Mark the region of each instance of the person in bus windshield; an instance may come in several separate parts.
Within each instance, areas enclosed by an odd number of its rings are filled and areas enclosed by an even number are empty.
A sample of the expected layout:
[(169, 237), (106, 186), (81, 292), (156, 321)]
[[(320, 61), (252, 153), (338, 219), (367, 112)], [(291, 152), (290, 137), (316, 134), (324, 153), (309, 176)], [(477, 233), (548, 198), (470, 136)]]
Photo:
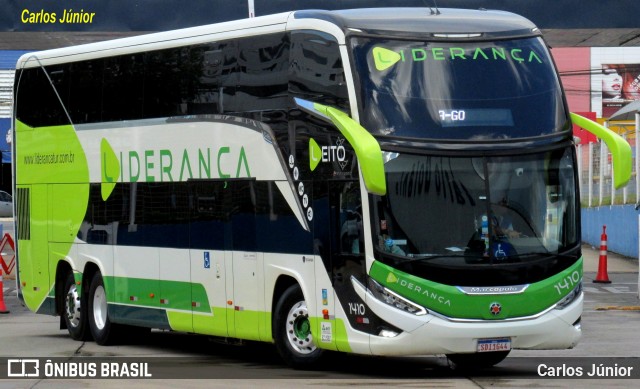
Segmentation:
[(385, 234), (379, 237), (379, 244), (382, 250), (395, 255), (406, 256), (405, 251), (400, 248), (392, 238)]
[(511, 239), (520, 237), (520, 232), (516, 231), (513, 226), (513, 222), (510, 213), (507, 199), (502, 199), (496, 206), (492, 207), (492, 216), (491, 218), (494, 235), (499, 238), (509, 238)]
[[(396, 255), (407, 256), (404, 250), (400, 248), (398, 244), (399, 242), (390, 237), (387, 228), (387, 224), (386, 220), (381, 220), (381, 228), (380, 235), (378, 235), (378, 242), (380, 250), (389, 253)], [(406, 241), (403, 243), (406, 244)]]

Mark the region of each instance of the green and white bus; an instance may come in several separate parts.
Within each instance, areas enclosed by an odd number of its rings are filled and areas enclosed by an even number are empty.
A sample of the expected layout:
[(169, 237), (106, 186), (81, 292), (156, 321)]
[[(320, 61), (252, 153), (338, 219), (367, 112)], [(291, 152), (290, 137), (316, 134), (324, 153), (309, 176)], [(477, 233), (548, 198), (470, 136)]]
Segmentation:
[[(537, 28), (528, 20), (506, 12), (418, 8), (391, 8), (331, 11), (299, 11), (28, 54), (19, 59), (15, 80), (14, 165), (19, 296), (35, 312), (60, 316), (60, 323), (74, 339), (109, 344), (144, 327), (274, 343), (285, 361), (297, 367), (313, 364), (325, 350), (380, 355), (446, 354), (457, 364), (494, 365), (514, 349), (566, 349), (578, 343), (583, 300), (577, 167), (572, 134), (572, 121), (551, 55)], [(628, 144), (586, 120), (582, 125), (600, 134), (614, 151), (615, 177), (621, 184), (629, 177)]]

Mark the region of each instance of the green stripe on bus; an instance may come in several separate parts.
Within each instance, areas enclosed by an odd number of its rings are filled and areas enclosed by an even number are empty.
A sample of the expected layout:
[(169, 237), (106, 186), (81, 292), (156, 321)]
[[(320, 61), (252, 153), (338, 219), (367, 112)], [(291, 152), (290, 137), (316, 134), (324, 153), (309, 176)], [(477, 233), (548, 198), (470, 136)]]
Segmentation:
[(209, 302), (205, 287), (201, 284), (179, 281), (148, 279), (124, 277), (104, 276), (105, 288), (108, 294), (109, 301), (113, 303), (135, 305), (158, 308), (210, 313)]

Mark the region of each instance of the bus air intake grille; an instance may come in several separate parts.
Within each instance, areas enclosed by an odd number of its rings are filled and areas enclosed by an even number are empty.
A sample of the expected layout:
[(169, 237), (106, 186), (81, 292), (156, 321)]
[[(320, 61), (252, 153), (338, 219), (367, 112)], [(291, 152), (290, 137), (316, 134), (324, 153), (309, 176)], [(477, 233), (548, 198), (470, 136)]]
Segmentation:
[(17, 188), (17, 219), (18, 239), (23, 240), (30, 240), (30, 188)]

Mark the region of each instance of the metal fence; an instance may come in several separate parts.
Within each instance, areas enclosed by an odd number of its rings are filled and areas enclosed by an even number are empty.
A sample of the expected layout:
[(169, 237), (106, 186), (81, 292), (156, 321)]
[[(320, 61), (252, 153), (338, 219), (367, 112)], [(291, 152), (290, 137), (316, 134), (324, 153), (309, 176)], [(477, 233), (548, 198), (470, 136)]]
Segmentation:
[(631, 143), (632, 153), (633, 158), (631, 179), (627, 185), (621, 189), (615, 189), (614, 185), (611, 154), (604, 142), (600, 141), (595, 143), (581, 144), (577, 145), (577, 151), (579, 180), (581, 203), (582, 207), (594, 207), (608, 205), (637, 204), (640, 191), (640, 183), (637, 175), (638, 165), (636, 149), (638, 148), (637, 141)]

